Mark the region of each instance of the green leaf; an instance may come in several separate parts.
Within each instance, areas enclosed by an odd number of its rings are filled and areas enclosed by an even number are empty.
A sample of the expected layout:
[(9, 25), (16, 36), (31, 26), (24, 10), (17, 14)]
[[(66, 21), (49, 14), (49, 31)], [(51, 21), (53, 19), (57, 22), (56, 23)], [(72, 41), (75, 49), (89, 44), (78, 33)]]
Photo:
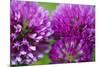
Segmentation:
[(56, 41), (53, 39), (51, 39), (50, 42), (50, 44), (54, 44)]
[(92, 57), (92, 61), (95, 61), (95, 48), (93, 51)]
[(57, 3), (49, 3), (43, 2), (39, 2), (39, 5), (48, 10), (50, 14), (51, 13), (52, 13), (53, 10), (55, 10)]
[(48, 56), (48, 54), (45, 54), (43, 58), (42, 58), (34, 64), (36, 65), (40, 65), (45, 64), (49, 64), (51, 61)]

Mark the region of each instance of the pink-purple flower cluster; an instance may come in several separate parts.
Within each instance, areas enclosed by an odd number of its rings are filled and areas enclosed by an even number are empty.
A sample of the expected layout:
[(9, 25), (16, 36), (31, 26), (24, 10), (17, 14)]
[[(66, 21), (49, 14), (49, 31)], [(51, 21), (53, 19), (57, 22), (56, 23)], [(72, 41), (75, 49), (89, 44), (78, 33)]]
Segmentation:
[(51, 48), (51, 50), (49, 54), (50, 56), (49, 55), (50, 59), (54, 62), (52, 63), (64, 63), (77, 62), (81, 62), (92, 61), (93, 54), (95, 47), (95, 6), (89, 5), (85, 5), (69, 4), (60, 4), (55, 11), (53, 15), (51, 20), (52, 24), (51, 23), (52, 27), (52, 30), (53, 28), (54, 32), (53, 36), (56, 41), (57, 42), (53, 44)]
[(49, 37), (51, 34), (51, 30), (50, 25), (51, 23), (49, 22), (48, 11), (38, 5), (37, 3), (24, 1), (11, 0), (10, 11), (10, 26), (11, 30), (10, 33), (11, 49), (11, 63), (12, 65), (23, 64), (33, 64), (38, 60), (43, 57), (44, 53), (48, 52), (48, 48), (49, 44), (48, 39), (49, 41)]
[[(11, 64), (14, 65), (24, 65), (22, 64), (29, 65), (34, 64), (43, 57), (45, 53), (49, 53), (49, 60), (50, 58), (52, 62), (50, 63), (64, 63), (79, 62), (83, 62), (92, 61), (93, 55), (95, 51), (95, 6), (91, 5), (87, 5), (69, 4), (61, 4), (57, 6), (57, 8), (50, 17), (49, 19), (48, 10), (46, 10), (42, 7), (38, 5), (38, 3), (26, 1), (11, 0), (10, 7), (10, 33), (11, 59)], [(50, 47), (51, 42), (49, 41), (54, 40), (55, 42)], [(48, 48), (51, 47), (51, 49)]]

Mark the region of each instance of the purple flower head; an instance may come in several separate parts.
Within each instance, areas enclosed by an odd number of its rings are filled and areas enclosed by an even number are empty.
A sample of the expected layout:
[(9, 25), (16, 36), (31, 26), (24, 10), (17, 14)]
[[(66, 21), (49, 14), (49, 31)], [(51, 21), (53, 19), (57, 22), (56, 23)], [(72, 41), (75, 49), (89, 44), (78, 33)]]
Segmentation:
[(10, 33), (11, 49), (11, 62), (13, 65), (20, 64), (33, 64), (38, 60), (43, 57), (44, 53), (48, 52), (48, 48), (49, 44), (48, 39), (49, 41), (49, 36), (51, 35), (51, 31), (49, 19), (48, 15), (48, 11), (39, 6), (38, 5), (37, 3), (24, 1), (11, 0), (10, 9), (10, 25), (11, 29)]
[(63, 4), (59, 5), (53, 15), (51, 21), (52, 19), (52, 28), (54, 31), (54, 32), (53, 36), (56, 41), (57, 42), (53, 45), (52, 46), (50, 53), (50, 57), (54, 63), (73, 62), (79, 62), (92, 61), (92, 57), (93, 51), (95, 47), (95, 7), (91, 5), (82, 5), (72, 4), (74, 5), (70, 4)]

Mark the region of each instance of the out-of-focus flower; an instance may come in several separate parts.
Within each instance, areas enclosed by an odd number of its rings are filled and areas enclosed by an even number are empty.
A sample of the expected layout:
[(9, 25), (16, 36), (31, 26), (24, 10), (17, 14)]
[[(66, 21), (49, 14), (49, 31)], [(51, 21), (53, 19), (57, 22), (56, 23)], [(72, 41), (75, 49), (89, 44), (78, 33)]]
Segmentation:
[(54, 32), (53, 36), (56, 41), (56, 43), (52, 45), (51, 50), (49, 54), (51, 59), (52, 59), (53, 63), (62, 63), (66, 62), (64, 63), (75, 62), (81, 62), (92, 61), (92, 58), (93, 52), (95, 48), (95, 6), (91, 5), (85, 5), (69, 4), (63, 4), (59, 5), (53, 15), (51, 21), (52, 19), (52, 28), (54, 31)]
[(37, 3), (24, 1), (11, 0), (10, 9), (10, 26), (11, 30), (10, 32), (11, 52), (11, 64), (15, 65), (20, 64), (33, 64), (38, 60), (43, 57), (44, 53), (48, 52), (48, 48), (49, 44), (48, 39), (49, 41), (49, 37), (51, 34), (51, 30), (50, 25), (51, 23), (49, 22), (48, 11), (39, 6)]

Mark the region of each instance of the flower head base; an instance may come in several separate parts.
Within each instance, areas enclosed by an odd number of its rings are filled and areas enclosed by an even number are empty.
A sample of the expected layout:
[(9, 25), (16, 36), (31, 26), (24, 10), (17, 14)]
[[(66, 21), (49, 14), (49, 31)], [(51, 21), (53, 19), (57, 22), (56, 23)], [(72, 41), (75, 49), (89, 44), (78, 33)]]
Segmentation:
[(48, 47), (49, 43), (48, 44), (49, 37), (51, 34), (50, 22), (47, 20), (49, 19), (48, 16), (48, 11), (43, 9), (42, 7), (38, 6), (38, 4), (33, 2), (21, 1), (11, 0), (10, 11), (11, 18), (10, 20), (11, 24), (10, 25), (11, 29), (10, 33), (11, 43), (11, 63), (15, 65), (18, 64), (33, 64), (38, 60), (44, 56), (42, 55), (48, 51)]
[(92, 57), (93, 51), (95, 48), (95, 7), (91, 5), (92, 6), (88, 5), (78, 5), (72, 4), (74, 5), (70, 4), (61, 4), (54, 13), (52, 19), (52, 28), (54, 31), (54, 32), (53, 36), (56, 41), (57, 42), (53, 45), (52, 46), (50, 53), (50, 57), (53, 61), (55, 63), (72, 62), (79, 62), (92, 61)]

